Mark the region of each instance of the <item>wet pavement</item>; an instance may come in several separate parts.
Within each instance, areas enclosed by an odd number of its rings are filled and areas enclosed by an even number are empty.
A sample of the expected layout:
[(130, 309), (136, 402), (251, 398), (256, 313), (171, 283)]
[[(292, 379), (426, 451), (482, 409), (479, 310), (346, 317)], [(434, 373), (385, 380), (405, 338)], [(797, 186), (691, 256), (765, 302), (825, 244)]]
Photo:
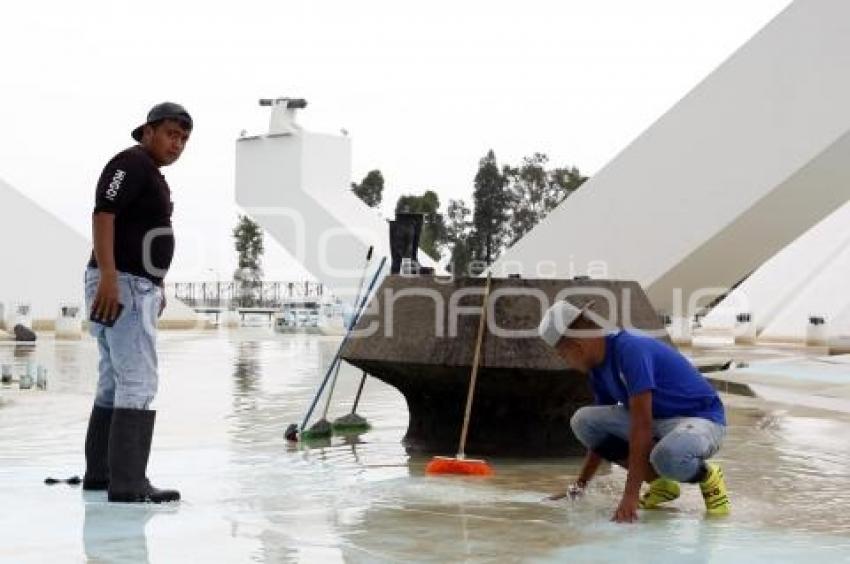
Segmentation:
[[(367, 382), (360, 411), (375, 428), (359, 438), (334, 438), (328, 445), (294, 449), (282, 440), (285, 427), (300, 418), (340, 339), (305, 335), (277, 335), (259, 328), (235, 331), (165, 332), (161, 334), (159, 414), (149, 472), (154, 484), (181, 489), (184, 502), (160, 506), (107, 504), (104, 493), (84, 493), (76, 486), (42, 484), (45, 476), (66, 477), (83, 472), (82, 444), (96, 376), (97, 349), (92, 341), (58, 342), (43, 337), (34, 350), (0, 344), (0, 363), (16, 363), (16, 376), (30, 359), (48, 368), (49, 390), (18, 390), (17, 383), (0, 389), (0, 562), (364, 562), (449, 561), (492, 562), (531, 561), (761, 562), (794, 561), (850, 562), (850, 418), (826, 411), (728, 396), (730, 426), (727, 440), (717, 459), (723, 465), (734, 504), (732, 517), (706, 519), (697, 487), (689, 487), (669, 509), (642, 512), (639, 525), (610, 524), (626, 475), (621, 469), (605, 470), (581, 500), (540, 501), (548, 494), (564, 487), (577, 471), (580, 460), (490, 460), (497, 473), (490, 479), (423, 476), (425, 458), (409, 458), (400, 443), (408, 421), (404, 399), (394, 390), (372, 379)], [(330, 419), (347, 413), (360, 376), (354, 369), (343, 368)]]

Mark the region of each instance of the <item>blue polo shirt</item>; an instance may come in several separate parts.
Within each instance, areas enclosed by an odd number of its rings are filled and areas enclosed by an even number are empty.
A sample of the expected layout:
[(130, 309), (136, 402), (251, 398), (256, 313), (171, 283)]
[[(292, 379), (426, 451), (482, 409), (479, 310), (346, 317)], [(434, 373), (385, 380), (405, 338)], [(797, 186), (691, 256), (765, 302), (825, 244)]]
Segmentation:
[(660, 340), (644, 335), (623, 330), (606, 336), (606, 351), (604, 363), (591, 370), (591, 382), (596, 404), (609, 405), (621, 404), (628, 408), (629, 397), (648, 390), (652, 392), (653, 419), (677, 417), (701, 417), (722, 425), (726, 424), (724, 407), (716, 391), (695, 367), (678, 351)]

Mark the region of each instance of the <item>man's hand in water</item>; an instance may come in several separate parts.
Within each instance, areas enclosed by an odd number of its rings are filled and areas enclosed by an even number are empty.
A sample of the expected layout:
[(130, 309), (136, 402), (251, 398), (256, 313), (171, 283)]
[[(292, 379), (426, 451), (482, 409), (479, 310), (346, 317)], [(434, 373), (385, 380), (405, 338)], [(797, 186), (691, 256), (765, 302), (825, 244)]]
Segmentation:
[(634, 496), (624, 495), (614, 515), (611, 520), (618, 523), (632, 523), (638, 521), (638, 515), (637, 511), (638, 505), (638, 498)]
[(546, 500), (555, 501), (568, 497), (571, 499), (576, 499), (584, 495), (586, 487), (586, 483), (579, 482), (575, 482), (568, 487), (567, 490), (553, 494), (547, 497)]

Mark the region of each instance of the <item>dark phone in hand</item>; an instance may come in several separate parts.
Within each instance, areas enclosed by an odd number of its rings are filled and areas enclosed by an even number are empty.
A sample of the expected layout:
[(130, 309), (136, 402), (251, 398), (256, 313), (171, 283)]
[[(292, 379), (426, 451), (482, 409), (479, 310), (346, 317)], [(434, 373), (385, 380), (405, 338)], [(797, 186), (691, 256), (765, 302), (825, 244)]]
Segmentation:
[(100, 324), (106, 327), (112, 327), (117, 320), (120, 316), (124, 308), (123, 304), (119, 303), (117, 312), (115, 318), (112, 320), (108, 320), (97, 318), (96, 319), (94, 310), (93, 309), (90, 315), (90, 321)]

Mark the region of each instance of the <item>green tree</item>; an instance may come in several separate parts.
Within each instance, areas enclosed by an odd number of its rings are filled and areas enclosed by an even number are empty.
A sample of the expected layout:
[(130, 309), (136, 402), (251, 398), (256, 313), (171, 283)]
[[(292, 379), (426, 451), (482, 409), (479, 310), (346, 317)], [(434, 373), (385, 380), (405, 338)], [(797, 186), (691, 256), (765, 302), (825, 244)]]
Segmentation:
[(448, 241), (452, 242), (465, 239), (469, 234), (471, 226), (471, 210), (463, 200), (449, 200), (446, 215), (446, 236)]
[(370, 207), (376, 207), (380, 205), (382, 201), (382, 196), (384, 185), (384, 179), (380, 170), (372, 170), (365, 176), (359, 184), (351, 182), (351, 190), (365, 203)]
[(470, 254), (473, 260), (482, 261), (488, 265), (492, 264), (501, 252), (507, 239), (509, 212), (511, 201), (510, 195), (506, 187), (506, 177), (499, 168), (494, 152), (490, 150), (479, 162), (479, 167), (474, 180), (474, 190), (473, 194), (474, 206), (471, 235), (469, 239)]
[(451, 249), (451, 256), (448, 270), (455, 276), (468, 275), (471, 258), (469, 246), (469, 238), (471, 227), (471, 211), (463, 200), (449, 200), (446, 215), (446, 239)]
[(552, 169), (548, 174), (549, 178), (549, 188), (544, 199), (544, 205), (547, 211), (550, 211), (556, 207), (581, 186), (589, 177), (583, 176), (575, 166)]
[(545, 167), (549, 158), (543, 153), (535, 153), (530, 157), (525, 157), (521, 165), (515, 168), (505, 167), (505, 174), (513, 206), (510, 223), (510, 237), (509, 244), (513, 244), (538, 223), (545, 214), (545, 202), (549, 181)]
[(440, 258), (442, 249), (446, 241), (446, 227), (442, 216), (439, 212), (440, 205), (439, 196), (433, 191), (429, 190), (420, 196), (412, 195), (402, 195), (397, 201), (395, 213), (420, 213), (424, 215), (422, 229), (419, 242), (419, 247), (437, 262)]
[(234, 273), (234, 281), (237, 287), (236, 292), (240, 305), (247, 306), (254, 305), (259, 299), (258, 293), (261, 288), (263, 272), (261, 265), (261, 258), (264, 252), (264, 241), (262, 228), (247, 216), (239, 215), (237, 224), (232, 233), (237, 254), (238, 267)]
[(544, 154), (538, 152), (524, 159), (520, 166), (515, 168), (506, 167), (505, 171), (512, 202), (512, 211), (510, 221), (510, 245), (514, 244), (547, 216), (550, 211), (556, 207), (588, 178), (581, 175), (576, 167), (565, 167), (547, 171), (548, 157)]

